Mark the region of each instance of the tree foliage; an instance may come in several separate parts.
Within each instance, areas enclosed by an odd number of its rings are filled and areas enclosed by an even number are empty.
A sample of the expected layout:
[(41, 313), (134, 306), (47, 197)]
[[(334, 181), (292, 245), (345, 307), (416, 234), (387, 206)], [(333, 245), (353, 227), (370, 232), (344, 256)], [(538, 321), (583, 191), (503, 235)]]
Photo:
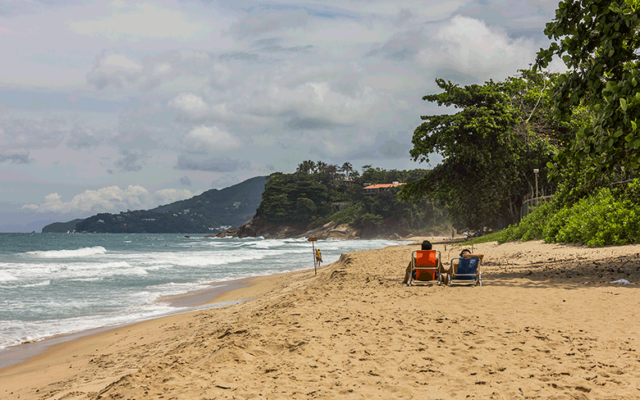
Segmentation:
[[(568, 129), (567, 124), (554, 122), (549, 116), (551, 100), (546, 92), (546, 87), (553, 83), (558, 76), (529, 71), (522, 71), (520, 76), (510, 78), (504, 82), (487, 82), (483, 85), (472, 85), (461, 87), (451, 82), (437, 79), (436, 83), (444, 91), (439, 94), (424, 96), (423, 100), (434, 102), (440, 106), (452, 107), (461, 110), (455, 114), (427, 115), (421, 117), (425, 122), (416, 128), (412, 141), (414, 146), (410, 153), (414, 160), (428, 163), (435, 152), (442, 157), (442, 161), (418, 181), (408, 184), (402, 191), (403, 198), (418, 200), (426, 196), (445, 208), (455, 226), (476, 229), (485, 226), (495, 226), (517, 221), (524, 197), (534, 186), (534, 168), (542, 169), (555, 153), (554, 134)], [(547, 184), (544, 172), (540, 177), (540, 184)]]
[(559, 79), (553, 90), (554, 110), (557, 117), (566, 121), (585, 105), (593, 116), (590, 122), (572, 134), (556, 159), (559, 166), (571, 165), (575, 168), (586, 168), (589, 176), (594, 177), (603, 172), (610, 173), (622, 167), (628, 170), (640, 167), (640, 133), (638, 126), (640, 115), (640, 59), (638, 52), (640, 41), (640, 2), (636, 0), (616, 1), (590, 0), (565, 0), (560, 2), (554, 20), (546, 25), (545, 34), (554, 41), (548, 49), (541, 49), (537, 56), (537, 67), (546, 68), (555, 56), (559, 56), (570, 70)]
[[(302, 161), (294, 174), (275, 173), (270, 176), (255, 216), (268, 223), (293, 227), (303, 231), (317, 227), (331, 221), (350, 224), (359, 230), (363, 237), (371, 237), (379, 234), (419, 232), (432, 228), (437, 229), (447, 225), (446, 214), (426, 199), (417, 204), (402, 202), (397, 195), (397, 189), (369, 195), (363, 194), (363, 184), (390, 183), (394, 181), (405, 182), (417, 180), (424, 174), (424, 170), (386, 170), (366, 165), (361, 176), (347, 161), (341, 167), (323, 162)], [(347, 203), (351, 205), (346, 209), (338, 211), (334, 208), (334, 203)]]

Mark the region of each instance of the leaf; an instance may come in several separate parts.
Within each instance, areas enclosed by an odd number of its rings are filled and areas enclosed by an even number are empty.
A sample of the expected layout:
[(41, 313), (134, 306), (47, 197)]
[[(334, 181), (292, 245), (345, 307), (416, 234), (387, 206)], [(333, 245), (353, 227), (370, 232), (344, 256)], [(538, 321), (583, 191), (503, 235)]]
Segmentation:
[(624, 98), (620, 98), (620, 105), (623, 111), (626, 112), (627, 108), (627, 104), (625, 99)]
[(632, 127), (633, 131), (636, 131), (637, 127), (637, 126), (636, 122), (632, 120), (631, 122), (630, 120)]
[(614, 133), (614, 137), (617, 138), (621, 136), (622, 136), (623, 132), (622, 130), (619, 130)]

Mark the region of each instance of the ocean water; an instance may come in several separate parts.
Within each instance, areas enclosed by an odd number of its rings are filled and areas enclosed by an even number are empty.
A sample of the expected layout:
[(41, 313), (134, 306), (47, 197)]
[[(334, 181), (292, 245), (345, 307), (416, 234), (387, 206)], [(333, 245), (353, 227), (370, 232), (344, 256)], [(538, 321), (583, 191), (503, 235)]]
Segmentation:
[[(268, 275), (313, 268), (311, 244), (304, 239), (267, 240), (260, 238), (204, 238), (200, 235), (152, 234), (14, 234), (0, 233), (0, 351), (25, 342), (102, 327), (116, 326), (186, 311), (161, 300), (165, 297), (224, 285), (230, 280)], [(316, 241), (316, 246), (321, 249), (325, 265), (335, 261), (345, 252), (386, 247), (404, 243), (384, 240), (356, 241), (330, 241)]]

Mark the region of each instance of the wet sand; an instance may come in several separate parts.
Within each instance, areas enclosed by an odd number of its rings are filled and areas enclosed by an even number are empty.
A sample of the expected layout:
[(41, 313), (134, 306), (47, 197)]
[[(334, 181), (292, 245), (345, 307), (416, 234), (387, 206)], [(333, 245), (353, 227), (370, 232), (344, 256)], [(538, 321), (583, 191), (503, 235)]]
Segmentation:
[[(0, 398), (43, 399), (205, 399), (408, 398), (432, 399), (465, 398), (492, 399), (537, 398), (572, 399), (635, 399), (640, 397), (640, 344), (637, 337), (640, 281), (640, 245), (598, 249), (532, 242), (502, 244), (488, 243), (473, 247), (475, 252), (484, 252), (483, 287), (408, 286), (400, 284), (414, 244), (345, 254), (340, 261), (320, 269), (315, 277), (312, 270), (255, 279), (248, 286), (220, 294), (213, 301), (253, 300), (220, 308), (176, 315), (104, 332), (57, 345), (24, 363), (0, 371)], [(461, 247), (437, 245), (445, 261), (457, 255)], [(626, 279), (631, 285), (610, 284), (619, 279)]]
[[(173, 296), (167, 296), (159, 299), (158, 302), (168, 302), (172, 307), (183, 308), (175, 313), (196, 311), (209, 308), (222, 307), (244, 299), (239, 298), (235, 301), (223, 301), (217, 300), (224, 292), (231, 291), (246, 287), (250, 285), (250, 280), (233, 280), (221, 282), (213, 283), (210, 288), (206, 289)], [(104, 327), (76, 332), (71, 334), (58, 336), (39, 341), (26, 343), (0, 351), (0, 370), (23, 362), (42, 353), (53, 346), (88, 336), (134, 324), (135, 323)]]

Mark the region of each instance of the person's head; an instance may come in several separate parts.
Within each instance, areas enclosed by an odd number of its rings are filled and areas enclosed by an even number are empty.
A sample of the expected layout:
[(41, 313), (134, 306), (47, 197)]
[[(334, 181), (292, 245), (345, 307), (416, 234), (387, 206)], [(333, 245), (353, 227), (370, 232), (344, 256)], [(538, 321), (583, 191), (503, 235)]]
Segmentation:
[(460, 256), (460, 257), (464, 257), (465, 254), (471, 254), (471, 251), (469, 249), (465, 249), (461, 251)]
[(432, 250), (432, 244), (427, 240), (426, 240), (422, 242), (421, 249), (424, 250)]

